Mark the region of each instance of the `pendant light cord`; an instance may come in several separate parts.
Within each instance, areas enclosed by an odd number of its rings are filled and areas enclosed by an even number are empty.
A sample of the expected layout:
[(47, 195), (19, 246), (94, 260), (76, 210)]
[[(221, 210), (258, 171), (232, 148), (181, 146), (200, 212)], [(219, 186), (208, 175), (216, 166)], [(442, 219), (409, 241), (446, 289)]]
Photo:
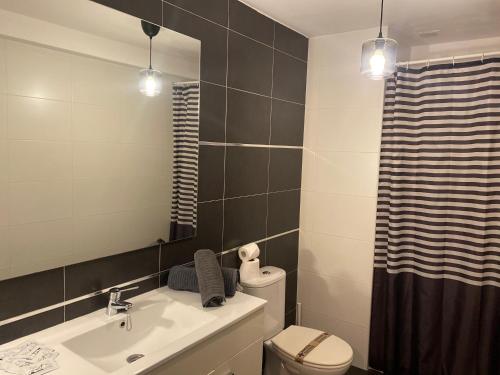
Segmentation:
[(152, 37), (150, 37), (150, 46), (149, 50), (150, 48), (149, 55), (149, 68), (151, 71), (152, 67)]
[(380, 22), (379, 34), (378, 38), (383, 38), (382, 29), (383, 20), (384, 4), (384, 0), (381, 0), (381, 5)]

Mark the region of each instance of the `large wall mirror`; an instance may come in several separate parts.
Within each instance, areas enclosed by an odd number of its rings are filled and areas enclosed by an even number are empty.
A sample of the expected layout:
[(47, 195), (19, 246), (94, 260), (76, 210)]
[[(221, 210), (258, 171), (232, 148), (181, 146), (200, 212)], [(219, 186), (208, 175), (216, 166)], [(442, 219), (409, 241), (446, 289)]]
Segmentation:
[(166, 242), (189, 238), (196, 234), (198, 155), (200, 41), (167, 29), (162, 28), (88, 0), (0, 0), (0, 280), (151, 246), (160, 239)]

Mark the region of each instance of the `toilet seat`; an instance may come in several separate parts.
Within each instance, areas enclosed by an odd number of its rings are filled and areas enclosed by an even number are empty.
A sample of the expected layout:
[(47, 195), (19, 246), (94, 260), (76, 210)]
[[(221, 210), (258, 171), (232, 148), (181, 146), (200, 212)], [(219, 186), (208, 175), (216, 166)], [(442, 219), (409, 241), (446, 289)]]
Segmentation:
[[(302, 364), (296, 363), (297, 365), (324, 370), (331, 370), (349, 366), (352, 361), (353, 355), (353, 350), (345, 341), (333, 335), (331, 335), (310, 352), (304, 359)], [(271, 339), (273, 348), (282, 358), (295, 362), (295, 358), (300, 351), (313, 340), (324, 332), (315, 329), (299, 326), (291, 326), (286, 329)]]

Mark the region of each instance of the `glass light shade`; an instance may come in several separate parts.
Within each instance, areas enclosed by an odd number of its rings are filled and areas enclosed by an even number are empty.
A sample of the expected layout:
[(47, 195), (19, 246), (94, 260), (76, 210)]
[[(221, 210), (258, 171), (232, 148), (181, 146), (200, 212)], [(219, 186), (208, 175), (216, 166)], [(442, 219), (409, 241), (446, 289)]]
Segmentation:
[(153, 69), (145, 69), (140, 71), (140, 76), (139, 89), (141, 93), (149, 97), (153, 97), (158, 95), (162, 92), (162, 88), (163, 84), (162, 81), (161, 72)]
[(389, 77), (396, 72), (396, 67), (398, 43), (395, 40), (387, 38), (376, 38), (363, 43), (362, 50), (361, 73), (369, 78), (373, 80), (381, 80)]

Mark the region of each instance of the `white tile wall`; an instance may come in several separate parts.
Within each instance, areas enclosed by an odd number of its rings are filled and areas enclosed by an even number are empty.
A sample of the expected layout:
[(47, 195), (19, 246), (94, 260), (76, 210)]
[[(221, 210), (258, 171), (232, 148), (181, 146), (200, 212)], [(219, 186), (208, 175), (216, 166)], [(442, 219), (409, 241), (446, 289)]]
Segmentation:
[(171, 135), (171, 93), (168, 89), (159, 97), (152, 99), (145, 98), (137, 90), (138, 69), (32, 44), (0, 38), (0, 279), (33, 272), (147, 246), (168, 233), (170, 210), (172, 140)]
[(71, 103), (67, 102), (27, 97), (9, 95), (7, 102), (7, 115), (8, 133), (7, 138), (13, 140), (64, 141), (70, 141), (71, 137)]
[(376, 207), (380, 140), (383, 99), (383, 83), (367, 80), (359, 74), (360, 55), (362, 42), (373, 37), (378, 31), (371, 29), (361, 31), (311, 38), (309, 46), (308, 75), (302, 184), (301, 208), (298, 299), (302, 304), (303, 325), (328, 331), (346, 340), (354, 349), (354, 366), (367, 369)]
[(49, 99), (54, 99), (67, 101), (71, 100), (71, 78), (70, 80), (71, 55), (51, 49), (36, 46), (28, 43), (16, 42), (10, 40), (6, 42), (6, 69), (7, 91), (9, 94)]

